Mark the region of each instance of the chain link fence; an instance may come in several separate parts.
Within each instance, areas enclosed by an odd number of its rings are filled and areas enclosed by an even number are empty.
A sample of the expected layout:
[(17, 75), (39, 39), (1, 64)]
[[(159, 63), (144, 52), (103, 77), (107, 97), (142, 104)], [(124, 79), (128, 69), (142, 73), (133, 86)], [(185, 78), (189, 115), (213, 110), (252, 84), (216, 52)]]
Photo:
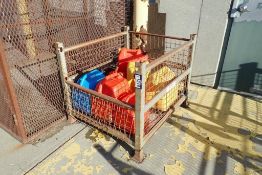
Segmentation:
[[(56, 58), (55, 51), (53, 44), (58, 41), (63, 42), (66, 46), (70, 46), (120, 32), (122, 27), (131, 20), (125, 17), (130, 16), (126, 8), (131, 5), (129, 1), (113, 0), (35, 0), (31, 1), (23, 0), (2, 0), (0, 3), (0, 35), (4, 50), (0, 53), (7, 62), (7, 66), (10, 72), (11, 81), (17, 98), (17, 102), (21, 112), (22, 130), (24, 130), (26, 136), (23, 141), (31, 139), (52, 125), (65, 119), (65, 113), (63, 93), (58, 63)], [(8, 93), (6, 93), (6, 81), (4, 81), (2, 72), (0, 72), (0, 101), (1, 105), (0, 109), (1, 115), (0, 122), (2, 127), (21, 138), (22, 136), (21, 131), (18, 131), (14, 116), (14, 111), (12, 106), (9, 101)]]

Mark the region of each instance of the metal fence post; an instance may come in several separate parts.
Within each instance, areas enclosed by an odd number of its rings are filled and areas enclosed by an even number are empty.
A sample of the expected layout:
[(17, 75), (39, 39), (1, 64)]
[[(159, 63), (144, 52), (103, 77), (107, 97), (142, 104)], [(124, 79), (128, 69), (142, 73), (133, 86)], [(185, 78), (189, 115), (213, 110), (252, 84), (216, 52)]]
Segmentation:
[(135, 151), (134, 160), (139, 161), (137, 162), (142, 162), (144, 158), (144, 154), (142, 149), (144, 136), (144, 116), (145, 110), (144, 112), (145, 100), (145, 92), (146, 72), (146, 63), (144, 63), (136, 62), (136, 71), (137, 69), (135, 76), (135, 84), (136, 88), (135, 92), (136, 96), (135, 113)]
[(23, 143), (27, 142), (27, 138), (26, 131), (22, 114), (21, 113), (15, 90), (15, 89), (12, 82), (11, 75), (11, 74), (8, 68), (8, 64), (6, 60), (5, 52), (3, 44), (1, 40), (0, 41), (0, 67), (3, 73), (4, 83), (5, 81), (8, 93), (14, 112), (14, 121), (17, 126), (19, 138), (20, 136)]
[(191, 55), (190, 66), (190, 71), (189, 82), (190, 84), (192, 71), (192, 66), (195, 54), (196, 42), (197, 38), (197, 34), (191, 34), (190, 37), (190, 41), (193, 41), (192, 49), (191, 53), (190, 57)]
[(129, 30), (130, 30), (129, 26), (126, 26), (125, 25), (124, 30), (126, 33), (126, 37), (125, 42), (126, 42), (125, 46), (126, 48), (130, 49), (130, 37)]
[(194, 59), (196, 44), (197, 35), (195, 34), (191, 34), (190, 37), (190, 41), (194, 41), (193, 42), (190, 49), (191, 49), (191, 52), (188, 58), (188, 61), (190, 72), (187, 78), (186, 87), (185, 86), (186, 90), (185, 91), (186, 99), (183, 103), (182, 106), (188, 108), (189, 106), (188, 100), (189, 86), (191, 81), (192, 69), (192, 64)]
[(68, 84), (66, 82), (67, 77), (68, 79), (68, 74), (66, 62), (65, 55), (65, 51), (63, 43), (57, 42), (56, 44), (55, 42), (56, 53), (59, 65), (61, 81), (64, 92), (64, 100), (67, 114), (68, 120), (71, 123), (75, 122), (77, 120), (71, 115), (70, 104), (71, 104), (70, 91), (69, 93), (70, 88)]

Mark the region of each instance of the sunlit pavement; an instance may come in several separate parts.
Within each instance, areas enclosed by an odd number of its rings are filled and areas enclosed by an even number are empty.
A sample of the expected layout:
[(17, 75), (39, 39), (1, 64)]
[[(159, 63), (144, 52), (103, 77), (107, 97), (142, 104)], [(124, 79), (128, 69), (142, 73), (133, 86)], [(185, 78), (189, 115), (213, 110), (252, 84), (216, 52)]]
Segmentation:
[(19, 143), (2, 131), (0, 133), (3, 139), (0, 143), (9, 143), (4, 147), (4, 151), (0, 150), (0, 170), (6, 174), (22, 174), (28, 172), (28, 174), (105, 174), (113, 175), (114, 174), (169, 174), (173, 175), (180, 174), (204, 174), (208, 175), (215, 174), (219, 175), (224, 174), (262, 174), (262, 101), (254, 100), (237, 95), (216, 90), (210, 88), (193, 85), (190, 88), (190, 109), (179, 108), (173, 115), (158, 131), (145, 146), (144, 150), (147, 157), (140, 165), (130, 160), (128, 152), (130, 150), (125, 144), (105, 135), (91, 127), (87, 127), (83, 124), (74, 124), (69, 126), (65, 126), (61, 131), (47, 139), (34, 145), (26, 145), (18, 147)]

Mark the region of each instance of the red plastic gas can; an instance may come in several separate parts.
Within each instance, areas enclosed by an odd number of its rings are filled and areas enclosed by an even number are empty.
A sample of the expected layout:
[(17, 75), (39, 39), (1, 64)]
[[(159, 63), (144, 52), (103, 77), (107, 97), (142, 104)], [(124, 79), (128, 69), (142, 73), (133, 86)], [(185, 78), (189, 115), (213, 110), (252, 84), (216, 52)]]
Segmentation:
[(104, 79), (97, 85), (96, 90), (100, 93), (110, 96), (114, 98), (117, 98), (124, 93), (131, 91), (127, 80), (122, 76), (118, 73), (113, 73), (109, 75)]
[[(113, 120), (116, 125), (117, 126), (126, 132), (131, 134), (135, 134), (135, 111), (122, 108), (121, 110), (117, 111), (113, 117)], [(128, 92), (130, 93), (126, 93), (120, 96), (118, 99), (129, 104), (134, 105), (135, 105), (135, 92)], [(148, 124), (150, 124), (150, 122), (148, 122), (150, 114), (149, 112), (145, 112), (144, 119), (145, 127), (144, 125), (145, 131), (145, 132), (149, 132), (146, 129), (148, 128)]]
[[(123, 94), (129, 92), (130, 90), (128, 83), (128, 81), (119, 74), (120, 73), (113, 73), (105, 77), (96, 87), (96, 91), (103, 94), (110, 96), (114, 98), (117, 98)], [(102, 99), (98, 97), (93, 96), (92, 99), (92, 107), (91, 109), (94, 116), (100, 118), (98, 119), (103, 121), (101, 122), (110, 122), (110, 123), (114, 122), (113, 116), (115, 116), (117, 112), (115, 112), (121, 110), (120, 107), (113, 103)]]
[(141, 50), (139, 49), (135, 50), (124, 48), (122, 48), (119, 54), (118, 60), (119, 64), (118, 65), (117, 72), (121, 72), (126, 79), (127, 77), (127, 67), (129, 62), (141, 62), (148, 61), (148, 55), (143, 54)]

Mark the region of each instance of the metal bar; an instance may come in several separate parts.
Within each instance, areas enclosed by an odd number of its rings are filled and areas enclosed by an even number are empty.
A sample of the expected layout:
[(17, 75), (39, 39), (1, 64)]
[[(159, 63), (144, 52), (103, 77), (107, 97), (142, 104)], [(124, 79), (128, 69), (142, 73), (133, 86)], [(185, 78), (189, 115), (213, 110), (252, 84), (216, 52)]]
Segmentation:
[(123, 32), (119, 33), (105, 37), (90, 41), (76, 45), (69, 47), (65, 48), (64, 51), (67, 52), (71, 51), (84, 47), (94, 44), (99, 43), (99, 42), (115, 38), (117, 37), (126, 35), (127, 32)]
[(116, 137), (123, 141), (133, 148), (134, 148), (134, 141), (131, 140), (127, 135), (120, 131), (115, 129), (114, 128), (110, 126), (105, 124), (101, 124), (99, 121), (92, 118), (76, 111), (75, 113), (77, 113), (76, 118), (77, 118), (95, 127)]
[(169, 109), (169, 112), (168, 110), (164, 117), (162, 117), (162, 119), (151, 129), (149, 133), (146, 134), (148, 135), (145, 135), (143, 143), (143, 147), (147, 142), (155, 133), (165, 122), (173, 112), (175, 108), (176, 109), (178, 107), (185, 101), (186, 97), (183, 95), (175, 104), (172, 109)]
[(191, 79), (192, 68), (192, 64), (194, 59), (195, 53), (196, 43), (197, 35), (196, 34), (192, 34), (191, 36), (190, 34), (190, 38), (193, 43), (192, 47), (192, 51), (190, 57), (191, 55), (190, 62), (190, 73), (188, 82), (188, 86), (189, 86)]
[(190, 39), (186, 38), (175, 37), (171, 36), (161, 35), (157, 34), (147, 33), (139, 32), (131, 31), (128, 33), (138, 34), (152, 36), (161, 37), (166, 38), (179, 40), (186, 41), (190, 41)]
[(31, 135), (28, 138), (26, 142), (27, 143), (31, 142), (37, 139), (43, 135), (41, 134), (43, 134), (49, 131), (50, 129), (51, 128), (56, 127), (64, 121), (66, 120), (66, 117), (65, 116), (57, 120), (41, 130)]
[[(135, 99), (136, 97), (135, 112), (135, 154), (134, 159), (139, 162), (142, 162), (144, 158), (144, 156), (142, 148), (144, 133), (144, 114), (146, 110), (144, 110), (145, 102), (145, 91), (146, 71), (146, 64), (145, 62), (141, 63), (140, 62), (136, 62), (136, 75), (141, 77), (140, 84), (141, 82), (141, 86), (140, 87), (136, 87), (135, 94), (136, 94)], [(136, 83), (138, 83), (137, 77), (136, 79)]]
[(144, 146), (147, 142), (155, 133), (165, 122), (169, 116), (173, 113), (173, 109), (169, 109), (165, 115), (160, 119), (162, 120), (159, 120), (155, 126), (151, 129), (149, 133), (148, 132), (146, 136), (144, 136), (144, 138), (142, 146)]
[(189, 87), (191, 80), (192, 66), (193, 60), (196, 44), (196, 36), (198, 35), (194, 34), (191, 34), (190, 37), (192, 43), (193, 41), (193, 43), (190, 48), (191, 49), (191, 53), (189, 55), (187, 59), (188, 59), (187, 62), (188, 62), (187, 64), (189, 65), (189, 69), (190, 71), (188, 77), (187, 75), (187, 79), (185, 83), (185, 89), (184, 93), (186, 97), (187, 97), (182, 106), (186, 108), (190, 107), (189, 106), (188, 99), (188, 95)]
[(23, 69), (34, 65), (47, 62), (53, 59), (55, 59), (55, 55), (52, 56), (54, 57), (40, 59), (36, 60), (28, 60), (26, 64), (23, 62), (17, 64), (14, 66), (21, 68), (19, 69)]
[(119, 100), (106, 95), (102, 94), (90, 89), (87, 89), (73, 82), (66, 80), (66, 83), (73, 87), (82, 91), (86, 93), (91, 94), (95, 96), (99, 97), (105, 100), (121, 106), (126, 108), (134, 110), (134, 107), (133, 106), (123, 102)]
[(167, 60), (164, 64), (168, 66), (171, 66), (172, 68), (184, 70), (187, 68), (187, 65), (186, 65), (179, 63), (168, 61)]
[(74, 122), (75, 121), (73, 116), (71, 114), (71, 110), (69, 110), (68, 105), (71, 104), (71, 100), (69, 91), (69, 87), (66, 82), (66, 80), (68, 76), (67, 66), (65, 56), (65, 52), (63, 43), (61, 43), (57, 42), (56, 44), (55, 42), (56, 53), (59, 65), (61, 79), (62, 87), (63, 85), (64, 95), (65, 105), (68, 119), (70, 122)]
[(188, 70), (184, 71), (181, 75), (176, 78), (170, 83), (160, 92), (155, 96), (146, 104), (145, 105), (144, 110), (145, 108), (145, 111), (149, 110), (153, 105), (154, 107), (154, 104), (158, 102), (162, 97), (172, 89), (181, 81), (187, 76), (189, 75), (190, 71), (190, 69), (186, 69)]
[(125, 26), (124, 30), (126, 33), (126, 41), (125, 41), (126, 43), (125, 47), (129, 49), (130, 47), (130, 39), (129, 30), (129, 26)]
[(27, 137), (26, 132), (25, 125), (24, 127), (24, 122), (17, 98), (16, 94), (15, 89), (12, 82), (11, 74), (8, 68), (8, 63), (7, 63), (3, 44), (1, 40), (0, 41), (0, 67), (3, 73), (3, 78), (5, 83), (6, 81), (7, 90), (10, 97), (10, 100), (15, 114), (14, 119), (17, 126), (18, 131), (18, 135), (22, 138), (22, 142), (26, 142)]
[[(85, 69), (81, 72), (86, 73), (87, 72), (95, 69), (106, 65), (112, 62), (114, 60), (112, 59), (109, 60), (104, 62), (96, 65), (90, 68)], [(76, 78), (75, 77), (78, 75), (74, 73), (69, 73), (68, 79), (72, 80)]]
[(189, 41), (191, 42), (188, 42), (177, 48), (176, 48), (173, 50), (165, 54), (159, 58), (155, 60), (154, 60), (148, 64), (147, 64), (146, 68), (148, 72), (149, 71), (157, 66), (167, 60), (172, 56), (183, 49), (193, 44), (193, 41)]

